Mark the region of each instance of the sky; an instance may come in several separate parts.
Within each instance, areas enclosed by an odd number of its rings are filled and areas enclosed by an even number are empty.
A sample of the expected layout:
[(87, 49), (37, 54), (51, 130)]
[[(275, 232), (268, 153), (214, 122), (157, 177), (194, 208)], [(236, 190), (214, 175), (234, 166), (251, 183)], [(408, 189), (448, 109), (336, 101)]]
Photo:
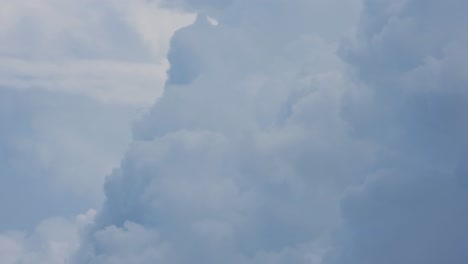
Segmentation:
[(468, 140), (468, 51), (467, 16), (468, 2), (459, 0), (204, 0), (2, 0), (0, 8), (0, 264), (150, 264), (220, 263), (233, 264), (466, 264), (468, 260)]

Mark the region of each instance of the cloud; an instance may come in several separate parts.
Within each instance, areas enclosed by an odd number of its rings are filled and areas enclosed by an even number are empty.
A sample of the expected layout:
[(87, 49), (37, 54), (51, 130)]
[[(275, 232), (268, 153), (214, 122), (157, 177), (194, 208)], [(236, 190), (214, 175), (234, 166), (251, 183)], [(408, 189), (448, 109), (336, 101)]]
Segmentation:
[[(53, 0), (15, 1), (6, 0), (0, 3), (0, 115), (0, 209), (2, 213), (0, 220), (0, 263), (63, 263), (65, 257), (69, 257), (78, 245), (78, 234), (67, 236), (78, 227), (74, 221), (65, 220), (91, 208), (98, 208), (103, 199), (102, 185), (106, 176), (117, 166), (130, 140), (130, 126), (133, 119), (159, 96), (166, 78), (167, 63), (165, 59), (170, 37), (174, 30), (194, 20), (192, 15), (162, 10), (156, 5), (140, 1), (57, 1)], [(66, 235), (57, 242), (55, 236)]]
[[(163, 95), (143, 118), (136, 123), (133, 131), (135, 139), (118, 169), (109, 177), (105, 184), (106, 200), (103, 208), (98, 214), (95, 227), (86, 237), (75, 263), (116, 263), (122, 262), (149, 263), (156, 261), (171, 263), (319, 263), (327, 244), (316, 245), (315, 241), (327, 241), (329, 233), (338, 223), (338, 203), (340, 194), (348, 185), (360, 181), (359, 177), (376, 150), (364, 140), (354, 140), (346, 134), (346, 122), (340, 117), (341, 98), (348, 87), (341, 71), (343, 65), (335, 54), (337, 39), (330, 40), (320, 34), (309, 31), (302, 32), (303, 25), (279, 25), (289, 29), (278, 28), (277, 34), (264, 34), (303, 8), (312, 8), (307, 2), (293, 1), (290, 10), (283, 12), (283, 4), (268, 6), (261, 12), (262, 24), (258, 13), (238, 8), (237, 4), (212, 17), (218, 21), (218, 25), (212, 25), (204, 14), (200, 14), (192, 25), (177, 31), (172, 39), (168, 58), (170, 63), (169, 78)], [(138, 249), (126, 249), (121, 246), (130, 244), (141, 245)], [(260, 9), (261, 2), (252, 2), (251, 9)], [(246, 21), (250, 23), (230, 23), (231, 18)], [(340, 32), (347, 32), (350, 28), (344, 25)], [(281, 15), (274, 19), (270, 12)]]
[(169, 43), (169, 39), (174, 30), (190, 23), (192, 16), (163, 10), (156, 5), (143, 1), (129, 1), (125, 0), (113, 1), (59, 1), (51, 0), (29, 1), (14, 1), (8, 0), (1, 3), (0, 7), (4, 12), (0, 13), (1, 24), (0, 35), (3, 40), (0, 46), (0, 85), (25, 89), (44, 89), (90, 96), (107, 103), (122, 103), (148, 106), (160, 94), (166, 78), (165, 73), (168, 64), (165, 58)]
[(168, 48), (170, 35), (178, 27), (190, 22), (193, 16), (162, 10), (156, 5), (140, 1), (57, 1), (53, 0), (15, 1), (6, 0), (0, 3), (0, 35), (3, 41), (0, 45), (0, 143), (1, 210), (10, 212), (0, 219), (0, 230), (21, 229), (31, 230), (41, 220), (55, 216), (70, 217), (89, 208), (97, 208), (103, 199), (102, 186), (104, 179), (119, 162), (130, 140), (130, 125), (133, 119), (159, 96), (166, 77), (166, 63), (164, 58)]
[(465, 160), (468, 146), (465, 137), (468, 127), (466, 119), (467, 109), (466, 79), (459, 73), (466, 70), (467, 53), (459, 47), (467, 44), (467, 35), (463, 30), (468, 24), (468, 20), (459, 12), (468, 6), (464, 1), (444, 1), (366, 1), (358, 36), (352, 44), (345, 44), (342, 53), (359, 78), (362, 87), (353, 91), (347, 104), (345, 116), (353, 126), (354, 135), (371, 139), (382, 148), (375, 171), (370, 173), (363, 185), (348, 193), (342, 200), (343, 226), (333, 252), (329, 254), (327, 263), (465, 263), (468, 257), (465, 249), (468, 245), (466, 224), (467, 218), (465, 201), (468, 195)]
[(89, 98), (39, 90), (24, 90), (10, 89), (2, 87), (0, 91), (0, 137), (1, 195), (0, 208), (7, 213), (0, 218), (0, 230), (19, 229), (30, 229), (43, 219), (57, 215), (62, 216), (72, 216), (91, 207), (97, 207), (103, 199), (102, 186), (105, 176), (118, 164), (131, 138), (129, 125), (136, 115), (137, 109), (115, 105), (104, 105)]
[(79, 245), (79, 234), (84, 231), (85, 226), (93, 221), (95, 211), (89, 210), (87, 213), (78, 215), (75, 219), (55, 218), (50, 218), (43, 221), (30, 233), (14, 231), (5, 232), (0, 235), (0, 262), (7, 264), (13, 264), (17, 263), (28, 264), (37, 263), (59, 264), (68, 262), (70, 257)]
[[(349, 64), (350, 76), (334, 53), (335, 43), (331, 34), (304, 27), (302, 10), (311, 10), (312, 3), (299, 1), (288, 2), (289, 9), (276, 1), (263, 6), (256, 2), (246, 5), (241, 1), (224, 2), (213, 5), (208, 1), (178, 1), (175, 6), (201, 11), (219, 22), (213, 26), (202, 13), (194, 24), (177, 32), (171, 41), (169, 79), (163, 95), (148, 114), (133, 127), (135, 140), (120, 167), (106, 182), (106, 202), (78, 257), (78, 262), (109, 262), (120, 250), (104, 250), (98, 235), (104, 232), (112, 237), (124, 231), (129, 243), (136, 241), (132, 229), (143, 228), (154, 234), (153, 243), (141, 247), (157, 255), (136, 254), (147, 258), (128, 257), (135, 253), (127, 250), (125, 257), (145, 264), (155, 260), (168, 263), (366, 263), (464, 263), (466, 259), (466, 206), (465, 155), (466, 145), (462, 135), (466, 134), (464, 77), (464, 50), (466, 22), (459, 12), (462, 1), (426, 2), (416, 1), (366, 1), (355, 38), (341, 44), (340, 55)], [(351, 27), (341, 27), (341, 33), (352, 31)], [(292, 23), (282, 22), (291, 17)], [(446, 22), (448, 14), (454, 15)]]
[(467, 207), (465, 201), (468, 196), (468, 189), (460, 183), (459, 175), (451, 173), (441, 174), (433, 171), (415, 170), (383, 171), (370, 177), (364, 185), (347, 195), (343, 202), (343, 225), (338, 245), (327, 263), (439, 263), (446, 260), (452, 263), (465, 263), (468, 257), (466, 250), (468, 230), (465, 226), (467, 219), (466, 213)]
[[(253, 2), (246, 0), (224, 0), (220, 1), (204, 0), (179, 0), (173, 1), (161, 0), (162, 5), (171, 7), (177, 9), (188, 10), (194, 12), (201, 12), (215, 19), (224, 24), (233, 25), (241, 25), (245, 27), (245, 33), (255, 31), (257, 44), (261, 45), (268, 41), (268, 45), (264, 45), (264, 48), (275, 48), (275, 43), (269, 40), (275, 39), (277, 41), (282, 38), (292, 38), (297, 37), (297, 34), (318, 34), (322, 37), (328, 40), (339, 38), (342, 34), (351, 30), (355, 23), (349, 21), (354, 21), (357, 17), (361, 8), (361, 1), (352, 0), (352, 1), (333, 0), (329, 1), (315, 0), (311, 1), (301, 0), (288, 1), (288, 2), (276, 0), (264, 2), (260, 1)], [(285, 17), (286, 19), (281, 21), (276, 18)], [(290, 16), (294, 12), (296, 16)], [(260, 28), (264, 29), (259, 31)]]
[(163, 62), (159, 64), (149, 64), (116, 61), (94, 60), (73, 60), (56, 63), (56, 62), (33, 61), (17, 59), (0, 59), (0, 68), (3, 72), (0, 76), (0, 84), (5, 87), (13, 87), (17, 89), (25, 90), (38, 89), (78, 95), (84, 95), (98, 100), (107, 104), (125, 104), (142, 107), (146, 107), (152, 103), (154, 99), (160, 96), (162, 89), (160, 89), (166, 80), (166, 75), (167, 63)]
[[(48, 219), (29, 235), (9, 231), (0, 236), (3, 261), (29, 261), (34, 258), (60, 262), (67, 258), (72, 263), (233, 263), (250, 264), (273, 263), (355, 264), (392, 263), (465, 263), (467, 259), (466, 199), (468, 195), (466, 156), (467, 148), (466, 64), (467, 22), (463, 12), (468, 6), (462, 0), (436, 1), (409, 0), (395, 1), (266, 1), (159, 1), (173, 11), (199, 13), (192, 24), (177, 31), (170, 41), (168, 78), (161, 97), (133, 126), (133, 140), (119, 165), (104, 182), (105, 202), (93, 217), (80, 217), (90, 226)], [(2, 161), (11, 172), (40, 171), (56, 150), (63, 145), (84, 157), (100, 152), (91, 146), (107, 138), (94, 131), (82, 142), (68, 129), (60, 130), (58, 125), (46, 126), (43, 120), (62, 121), (69, 117), (47, 111), (37, 113), (28, 107), (13, 108), (6, 103), (18, 99), (19, 90), (9, 90), (0, 117), (14, 126), (0, 137), (0, 146), (10, 152)], [(150, 76), (145, 55), (160, 52), (149, 47), (160, 40), (147, 27), (150, 15), (142, 8), (155, 4), (138, 1), (136, 5), (124, 0), (115, 2), (108, 22), (114, 26), (114, 12), (124, 15), (136, 28), (122, 31), (139, 40), (122, 43), (110, 49), (95, 43), (78, 54), (102, 54), (100, 61), (122, 75), (133, 75), (136, 66), (139, 76)], [(88, 114), (95, 123), (76, 122), (76, 126), (113, 130), (117, 124), (107, 125), (108, 116), (96, 120), (96, 107), (86, 112), (76, 111), (78, 116)], [(66, 64), (85, 79), (93, 75), (87, 64)], [(33, 133), (48, 145), (36, 153), (27, 148), (40, 146), (28, 133), (31, 128), (49, 133)], [(19, 52), (13, 60), (20, 68), (29, 66), (16, 61), (34, 55)], [(64, 237), (58, 234), (70, 234), (71, 242), (80, 234), (81, 241), (63, 245)], [(52, 63), (49, 70), (59, 76), (61, 68)], [(61, 52), (59, 48), (48, 56), (53, 57)], [(19, 118), (12, 123), (12, 110)], [(57, 223), (64, 228), (49, 228)], [(88, 135), (84, 129), (76, 134)], [(57, 109), (70, 109), (60, 104)]]

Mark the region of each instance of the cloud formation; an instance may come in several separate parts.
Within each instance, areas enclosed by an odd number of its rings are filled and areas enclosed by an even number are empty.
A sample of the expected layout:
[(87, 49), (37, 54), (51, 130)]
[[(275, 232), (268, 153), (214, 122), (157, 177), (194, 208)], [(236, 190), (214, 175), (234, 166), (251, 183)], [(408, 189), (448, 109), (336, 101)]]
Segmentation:
[(71, 256), (79, 245), (78, 222), (70, 219), (90, 208), (98, 208), (103, 199), (102, 187), (104, 179), (119, 162), (130, 140), (130, 125), (133, 119), (159, 96), (166, 78), (167, 63), (165, 59), (170, 37), (175, 29), (193, 21), (193, 16), (161, 9), (145, 1), (107, 1), (5, 0), (0, 3), (0, 119), (0, 263), (69, 263)]
[(86, 226), (92, 222), (95, 212), (91, 210), (83, 214), (79, 215), (74, 219), (71, 220), (63, 218), (50, 218), (40, 222), (32, 232), (28, 232), (12, 231), (0, 234), (0, 259), (1, 263), (10, 264), (16, 263), (27, 264), (58, 264), (69, 263), (70, 258), (79, 246), (80, 240), (80, 234)]
[[(463, 13), (468, 7), (464, 0), (411, 0), (319, 1), (293, 0), (289, 1), (235, 0), (228, 1), (181, 0), (159, 2), (170, 9), (199, 13), (192, 24), (177, 31), (170, 41), (168, 78), (162, 95), (147, 113), (133, 124), (133, 141), (121, 163), (104, 182), (105, 202), (97, 212), (82, 216), (90, 225), (85, 228), (76, 223), (69, 225), (63, 234), (81, 235), (81, 241), (67, 245), (70, 250), (54, 259), (78, 264), (217, 263), (256, 264), (275, 263), (342, 264), (409, 263), (413, 264), (466, 263), (468, 241), (467, 214), (468, 182), (466, 161), (468, 123), (465, 118), (468, 113), (466, 85), (468, 22)], [(8, 233), (0, 236), (0, 247), (10, 252), (5, 261), (25, 263), (34, 255), (51, 260), (57, 251), (30, 247), (36, 233), (46, 234), (39, 244), (50, 245), (50, 241), (61, 241), (43, 223), (29, 237)], [(8, 145), (18, 136), (11, 131), (0, 143), (15, 151), (19, 148)], [(29, 126), (28, 119), (22, 118), (16, 126)], [(118, 9), (128, 5), (127, 1), (118, 1)]]
[(358, 36), (352, 45), (344, 45), (342, 55), (352, 66), (361, 84), (361, 89), (354, 90), (350, 96), (345, 115), (350, 121), (357, 136), (369, 138), (382, 147), (376, 170), (369, 175), (365, 183), (345, 196), (342, 203), (343, 226), (335, 250), (325, 263), (463, 263), (467, 262), (468, 230), (466, 223), (468, 219), (466, 200), (468, 196), (466, 161), (468, 146), (464, 135), (468, 132), (468, 123), (466, 119), (468, 94), (466, 88), (467, 80), (461, 72), (466, 72), (468, 55), (463, 47), (468, 43), (468, 36), (464, 30), (468, 22), (460, 11), (468, 7), (465, 1), (415, 1), (366, 1)]
[(136, 109), (113, 105), (103, 105), (89, 98), (39, 90), (20, 90), (2, 87), (0, 91), (0, 158), (1, 176), (0, 193), (0, 207), (3, 213), (0, 222), (0, 231), (13, 229), (30, 230), (39, 222), (46, 218), (54, 216), (71, 217), (90, 208), (99, 206), (103, 198), (102, 189), (104, 178), (119, 162), (131, 138), (129, 125), (135, 116)]
[[(0, 209), (6, 213), (0, 220), (0, 231), (13, 229), (32, 230), (41, 220), (54, 216), (71, 217), (92, 207), (97, 208), (103, 199), (102, 186), (105, 177), (119, 162), (130, 140), (130, 125), (133, 119), (159, 95), (165, 79), (166, 63), (164, 58), (168, 48), (170, 35), (178, 27), (190, 22), (193, 16), (162, 10), (155, 5), (142, 1), (89, 1), (21, 0), (17, 1), (5, 0), (0, 3), (0, 108), (0, 197)], [(156, 23), (159, 19), (164, 19), (164, 24)]]
[(36, 1), (18, 0), (7, 0), (0, 2), (0, 22), (0, 36), (3, 40), (0, 46), (0, 85), (22, 89), (42, 89), (89, 96), (107, 103), (118, 103), (149, 106), (160, 94), (166, 78), (165, 73), (168, 65), (165, 59), (169, 43), (169, 39), (174, 30), (190, 23), (194, 16), (159, 9), (156, 4), (141, 0), (131, 1), (126, 0), (108, 1), (72, 1), (40, 0)]
[[(329, 39), (311, 30), (304, 31), (305, 24), (280, 25), (278, 21), (284, 21), (305, 9), (312, 10), (309, 1), (293, 1), (287, 11), (280, 2), (265, 7), (260, 18), (251, 10), (261, 9), (261, 0), (246, 7), (239, 1), (211, 16), (218, 21), (218, 25), (212, 25), (204, 14), (199, 14), (193, 25), (177, 31), (171, 41), (169, 78), (163, 95), (148, 113), (134, 127), (135, 140), (119, 168), (108, 179), (105, 185), (106, 201), (78, 255), (75, 263), (151, 263), (155, 261), (168, 263), (318, 263), (326, 247), (329, 233), (338, 223), (338, 202), (340, 195), (349, 184), (358, 182), (376, 150), (364, 140), (349, 138), (344, 120), (340, 117), (341, 97), (348, 88), (341, 71), (343, 65), (335, 54), (338, 35), (351, 29), (345, 25)], [(142, 246), (128, 248), (129, 244)], [(270, 33), (277, 28), (277, 34)]]
[[(305, 10), (325, 10), (336, 3), (301, 1), (287, 2), (273, 1), (266, 5), (259, 2), (227, 1), (214, 4), (209, 1), (178, 1), (180, 7), (203, 12), (219, 22), (216, 27), (200, 14), (194, 24), (177, 32), (171, 41), (169, 78), (164, 94), (149, 113), (134, 128), (135, 141), (119, 169), (110, 177), (105, 186), (107, 200), (77, 262), (100, 263), (119, 263), (114, 255), (142, 263), (157, 261), (168, 263), (436, 263), (445, 262), (462, 263), (466, 262), (466, 185), (463, 161), (466, 146), (463, 136), (466, 132), (466, 100), (464, 66), (466, 35), (463, 30), (467, 23), (459, 11), (464, 1), (413, 1), (365, 1), (355, 39), (340, 44), (340, 55), (349, 64), (349, 76), (334, 52), (334, 42), (339, 34), (349, 32), (353, 27), (343, 27), (333, 36), (330, 29), (314, 30), (310, 16), (302, 15)], [(142, 243), (138, 251), (122, 249), (119, 245), (109, 251), (106, 240), (118, 235), (129, 243)], [(152, 235), (141, 241), (137, 234), (142, 228)], [(326, 13), (319, 18), (325, 21)]]

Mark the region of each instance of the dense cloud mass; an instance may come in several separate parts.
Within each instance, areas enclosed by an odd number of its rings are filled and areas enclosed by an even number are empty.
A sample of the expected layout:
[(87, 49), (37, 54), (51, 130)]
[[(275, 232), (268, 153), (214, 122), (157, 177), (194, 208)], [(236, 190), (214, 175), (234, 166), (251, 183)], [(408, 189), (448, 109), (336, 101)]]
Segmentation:
[[(128, 1), (20, 0), (5, 0), (0, 3), (0, 148), (0, 208), (5, 214), (0, 217), (0, 231), (16, 228), (29, 230), (45, 218), (53, 216), (69, 217), (100, 204), (103, 198), (102, 187), (105, 177), (119, 162), (131, 138), (130, 125), (136, 114), (149, 106), (160, 92), (165, 79), (165, 56), (173, 30), (187, 22), (186, 15), (170, 13), (144, 1)], [(165, 25), (155, 24), (150, 29), (143, 25), (156, 19), (165, 19)]]
[[(340, 44), (339, 54), (349, 66), (347, 71), (335, 55), (335, 42), (340, 35), (354, 29), (341, 25), (337, 32), (330, 27), (316, 28), (315, 19), (326, 22), (328, 13), (322, 12), (345, 2), (297, 1), (241, 2), (179, 1), (171, 4), (206, 13), (219, 23), (214, 26), (202, 13), (192, 25), (177, 32), (171, 41), (169, 78), (164, 92), (151, 111), (133, 127), (135, 141), (119, 168), (109, 178), (105, 186), (107, 200), (79, 255), (78, 262), (88, 263), (247, 263), (463, 263), (467, 261), (468, 231), (465, 224), (468, 219), (466, 173), (463, 161), (467, 148), (463, 135), (467, 133), (466, 112), (466, 34), (463, 30), (468, 24), (461, 12), (466, 4), (462, 1), (365, 1), (356, 36)], [(319, 9), (319, 17), (309, 15)]]
[[(204, 12), (220, 23), (213, 26), (203, 14), (193, 24), (173, 36), (169, 58), (171, 66), (165, 92), (152, 109), (134, 128), (135, 141), (119, 168), (109, 178), (105, 186), (107, 200), (77, 258), (79, 263), (269, 263), (464, 263), (468, 258), (465, 248), (468, 244), (466, 167), (462, 164), (467, 148), (464, 138), (468, 127), (466, 121), (466, 53), (463, 48), (467, 39), (463, 29), (467, 24), (461, 12), (466, 4), (462, 1), (365, 1), (355, 39), (341, 43), (340, 54), (351, 70), (346, 72), (334, 52), (334, 42), (339, 34), (327, 28), (325, 33), (315, 29), (305, 11), (329, 7), (321, 2), (301, 1), (272, 1), (264, 5), (260, 2), (226, 1), (213, 4), (209, 1), (179, 1), (181, 7)], [(340, 33), (350, 30), (342, 27)]]
[[(93, 208), (98, 208), (104, 197), (102, 186), (105, 177), (118, 164), (131, 139), (131, 121), (144, 109), (148, 107), (161, 92), (165, 77), (166, 64), (165, 59), (170, 37), (175, 29), (190, 22), (194, 17), (166, 11), (144, 1), (135, 1), (13, 0), (0, 1), (0, 233), (0, 264), (23, 263), (63, 263), (79, 245), (76, 216)], [(164, 17), (164, 25), (157, 24), (149, 28), (145, 24)]]
[[(133, 141), (118, 167), (108, 176), (104, 185), (105, 202), (95, 214), (92, 210), (74, 220), (57, 219), (45, 221), (29, 234), (7, 233), (0, 235), (0, 249), (6, 252), (4, 259), (7, 263), (31, 263), (32, 256), (41, 256), (47, 263), (101, 264), (198, 263), (275, 264), (435, 264), (442, 263), (465, 264), (468, 260), (468, 167), (465, 163), (467, 157), (468, 107), (468, 63), (467, 2), (463, 0), (355, 0), (227, 0), (162, 0), (157, 2), (168, 9), (199, 14), (194, 22), (173, 34), (167, 58), (170, 65), (163, 94), (146, 114), (133, 125)], [(0, 146), (12, 153), (22, 150), (10, 143), (22, 136), (13, 132), (22, 129), (14, 127), (0, 138)], [(30, 126), (30, 116), (27, 110), (16, 126)], [(7, 107), (0, 110), (0, 121), (7, 123), (11, 110)], [(58, 236), (51, 223), (58, 223), (64, 236)], [(9, 156), (29, 159), (24, 154)]]
[(353, 91), (347, 104), (345, 116), (353, 126), (355, 135), (371, 139), (382, 147), (375, 172), (370, 173), (365, 183), (345, 196), (342, 203), (343, 225), (335, 250), (325, 263), (466, 263), (468, 242), (468, 192), (466, 163), (468, 122), (466, 118), (468, 113), (467, 72), (467, 53), (468, 35), (465, 30), (468, 21), (462, 10), (468, 8), (466, 1), (367, 1), (363, 13), (359, 33), (353, 45), (343, 47), (342, 54), (353, 67), (363, 88)]
[[(211, 24), (202, 13), (191, 26), (179, 30), (173, 37), (168, 57), (171, 64), (164, 93), (151, 110), (134, 128), (135, 141), (119, 167), (109, 178), (105, 186), (107, 199), (103, 209), (97, 216), (96, 224), (80, 251), (77, 263), (150, 263), (154, 262), (175, 263), (318, 263), (329, 238), (328, 234), (338, 222), (338, 200), (347, 185), (358, 181), (376, 150), (364, 140), (349, 138), (344, 120), (340, 116), (340, 99), (347, 86), (341, 73), (342, 64), (335, 54), (336, 42), (341, 33), (352, 29), (342, 25), (336, 32), (329, 30), (327, 37), (306, 27), (318, 18), (301, 16), (302, 22), (285, 26), (280, 21), (295, 17), (295, 13), (313, 9), (309, 1), (275, 2), (263, 8), (260, 1), (247, 5), (238, 1), (212, 15), (219, 25)], [(128, 244), (141, 246), (127, 248)]]

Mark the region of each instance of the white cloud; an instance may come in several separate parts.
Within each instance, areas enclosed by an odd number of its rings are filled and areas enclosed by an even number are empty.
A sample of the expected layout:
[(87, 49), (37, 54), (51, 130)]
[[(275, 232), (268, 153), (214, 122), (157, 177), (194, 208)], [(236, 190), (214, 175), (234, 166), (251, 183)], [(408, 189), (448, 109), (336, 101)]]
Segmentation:
[(157, 5), (142, 1), (125, 1), (21, 0), (17, 1), (5, 0), (0, 3), (0, 124), (0, 208), (4, 213), (0, 219), (0, 254), (2, 263), (64, 263), (64, 259), (70, 257), (78, 244), (78, 235), (73, 232), (75, 223), (64, 220), (51, 220), (51, 217), (68, 218), (87, 208), (99, 206), (103, 198), (102, 186), (105, 178), (119, 162), (131, 138), (130, 127), (133, 119), (159, 96), (166, 79), (167, 62), (166, 57), (170, 37), (174, 30), (193, 21), (193, 15), (161, 10)]
[(24, 90), (1, 88), (0, 93), (0, 161), (0, 177), (1, 181), (0, 190), (0, 208), (10, 212), (0, 218), (0, 230), (16, 228), (28, 229), (36, 225), (39, 220), (57, 215), (71, 216), (87, 208), (99, 206), (103, 198), (102, 187), (105, 177), (119, 162), (131, 138), (129, 125), (138, 111), (130, 107), (118, 105), (106, 105), (82, 96), (70, 95), (39, 90)]
[(2, 263), (8, 264), (12, 264), (16, 262), (21, 253), (21, 248), (18, 244), (16, 240), (7, 236), (0, 236), (0, 259)]
[[(194, 24), (177, 32), (171, 42), (169, 79), (163, 95), (144, 118), (134, 126), (135, 140), (120, 166), (105, 183), (106, 203), (97, 218), (96, 231), (88, 236), (76, 263), (105, 263), (122, 256), (122, 250), (102, 244), (104, 240), (96, 241), (96, 235), (116, 233), (129, 244), (138, 241), (127, 226), (130, 222), (139, 227), (157, 232), (157, 242), (141, 248), (162, 254), (142, 259), (145, 254), (125, 251), (123, 259), (140, 263), (159, 261), (166, 263), (302, 263), (319, 262), (326, 246), (313, 244), (317, 240), (326, 240), (329, 233), (338, 223), (338, 203), (340, 193), (351, 183), (359, 180), (358, 173), (368, 161), (373, 159), (374, 149), (364, 141), (354, 140), (347, 135), (345, 122), (340, 116), (341, 97), (348, 88), (341, 72), (342, 64), (335, 54), (336, 42), (312, 31), (302, 31), (303, 25), (299, 24), (287, 31), (280, 27), (275, 35), (264, 33), (302, 9), (314, 10), (308, 2), (293, 1), (289, 10), (283, 10), (284, 5), (268, 6), (260, 12), (264, 25), (255, 12), (236, 4), (211, 16), (219, 22), (217, 26), (212, 25), (201, 13)], [(251, 2), (252, 10), (260, 9), (261, 2)], [(249, 22), (229, 23), (231, 18)], [(347, 32), (350, 27), (344, 25), (340, 32)], [(270, 12), (281, 16), (270, 17)]]
[[(181, 18), (174, 9), (200, 13), (193, 24), (177, 31), (170, 42), (168, 79), (163, 94), (133, 128), (134, 139), (120, 164), (104, 182), (105, 201), (101, 209), (77, 220), (92, 225), (81, 230), (82, 240), (68, 245), (64, 240), (77, 241), (76, 224), (61, 220), (46, 220), (30, 235), (6, 231), (0, 238), (4, 261), (28, 263), (34, 259), (61, 263), (68, 255), (71, 263), (233, 263), (250, 264), (271, 263), (358, 264), (391, 263), (432, 264), (445, 262), (463, 264), (467, 261), (466, 201), (468, 186), (466, 160), (468, 124), (465, 117), (468, 112), (466, 87), (467, 45), (465, 2), (461, 0), (438, 1), (408, 0), (364, 1), (360, 22), (356, 17), (362, 5), (359, 1), (287, 1), (234, 0), (228, 1), (161, 1), (173, 11), (154, 11), (175, 26)], [(114, 80), (120, 84), (133, 83), (132, 77), (163, 79), (154, 63), (166, 48), (156, 45), (171, 34), (168, 30), (153, 34), (149, 23), (157, 20), (150, 11), (158, 3), (120, 0), (101, 3), (89, 20), (94, 31), (83, 30), (68, 43), (83, 43), (70, 59), (56, 60), (69, 50), (59, 43), (51, 53), (35, 52), (41, 48), (27, 49), (5, 46), (13, 58), (3, 58), (17, 65), (13, 71), (43, 79), (43, 83), (22, 78), (4, 79), (19, 86), (37, 84), (48, 88), (48, 95), (56, 93), (52, 83), (69, 74), (56, 65), (67, 65), (76, 75), (76, 81), (60, 84), (77, 93), (90, 94), (101, 101), (143, 104), (150, 94), (131, 96), (116, 85), (117, 95), (101, 90), (88, 91), (75, 85), (100, 73), (120, 76)], [(73, 167), (77, 164), (111, 164), (107, 158), (120, 151), (109, 147), (119, 138), (108, 139), (105, 135), (122, 124), (114, 120), (107, 126), (108, 114), (99, 119), (95, 108), (71, 115), (90, 117), (90, 124), (77, 117), (65, 130), (60, 124), (71, 114), (53, 113), (28, 107), (13, 108), (3, 99), (0, 120), (12, 125), (0, 138), (0, 146), (10, 152), (0, 163), (8, 165), (8, 172), (26, 176), (32, 171), (43, 171), (43, 165), (56, 162)], [(78, 162), (58, 159), (61, 146), (79, 158), (98, 153), (96, 163), (91, 159)], [(121, 24), (126, 41), (110, 33), (98, 42), (85, 42), (113, 27)], [(64, 177), (60, 186), (85, 186), (88, 180)], [(23, 60), (30, 60), (49, 69), (40, 72)], [(18, 32), (27, 32), (32, 23), (25, 21)], [(49, 132), (30, 135), (24, 127)], [(339, 38), (354, 31), (357, 35), (343, 42)], [(23, 102), (6, 90), (0, 90), (5, 96)], [(40, 163), (35, 161), (31, 148), (39, 153)], [(15, 109), (22, 109), (13, 120), (10, 114)], [(337, 47), (347, 65), (334, 53)], [(89, 132), (89, 126), (107, 133)], [(97, 81), (87, 83), (89, 87), (102, 85)], [(100, 54), (92, 60), (85, 57), (91, 54)], [(63, 176), (67, 170), (55, 169)], [(50, 14), (48, 8), (38, 13)], [(61, 105), (57, 109), (73, 109)]]
[(166, 75), (167, 63), (163, 62), (159, 64), (125, 62), (117, 61), (95, 60), (71, 60), (58, 63), (50, 62), (32, 61), (17, 59), (2, 59), (0, 62), (0, 69), (2, 73), (0, 76), (0, 85), (6, 87), (13, 87), (17, 89), (39, 89), (79, 95), (85, 95), (91, 97), (108, 104), (128, 104), (136, 106), (146, 106), (151, 104), (162, 92), (162, 87), (166, 79)]
[(0, 35), (3, 40), (0, 46), (0, 67), (2, 71), (0, 78), (0, 85), (4, 86), (33, 89), (37, 88), (86, 95), (106, 102), (147, 105), (160, 95), (166, 78), (167, 63), (165, 59), (170, 37), (175, 30), (191, 22), (193, 16), (162, 10), (157, 5), (144, 1), (59, 1), (53, 0), (21, 1), (3, 1), (0, 6), (4, 12), (0, 13), (1, 28)]
[(0, 235), (0, 259), (3, 264), (14, 264), (18, 263), (25, 264), (58, 264), (69, 263), (70, 257), (79, 248), (79, 237), (81, 232), (83, 232), (87, 224), (92, 222), (95, 212), (94, 210), (90, 210), (84, 214), (79, 215), (73, 220), (58, 218), (50, 218), (45, 220), (38, 224), (34, 231), (30, 233), (13, 231), (5, 232)]
[(7, 0), (0, 3), (0, 108), (0, 147), (1, 207), (13, 212), (0, 220), (0, 230), (16, 228), (29, 229), (36, 225), (39, 220), (57, 215), (70, 216), (86, 208), (98, 206), (103, 197), (102, 186), (104, 179), (119, 162), (131, 138), (130, 127), (133, 119), (159, 96), (166, 78), (167, 63), (165, 57), (172, 32), (192, 20), (193, 16), (180, 13), (165, 11), (146, 1), (115, 1)]

